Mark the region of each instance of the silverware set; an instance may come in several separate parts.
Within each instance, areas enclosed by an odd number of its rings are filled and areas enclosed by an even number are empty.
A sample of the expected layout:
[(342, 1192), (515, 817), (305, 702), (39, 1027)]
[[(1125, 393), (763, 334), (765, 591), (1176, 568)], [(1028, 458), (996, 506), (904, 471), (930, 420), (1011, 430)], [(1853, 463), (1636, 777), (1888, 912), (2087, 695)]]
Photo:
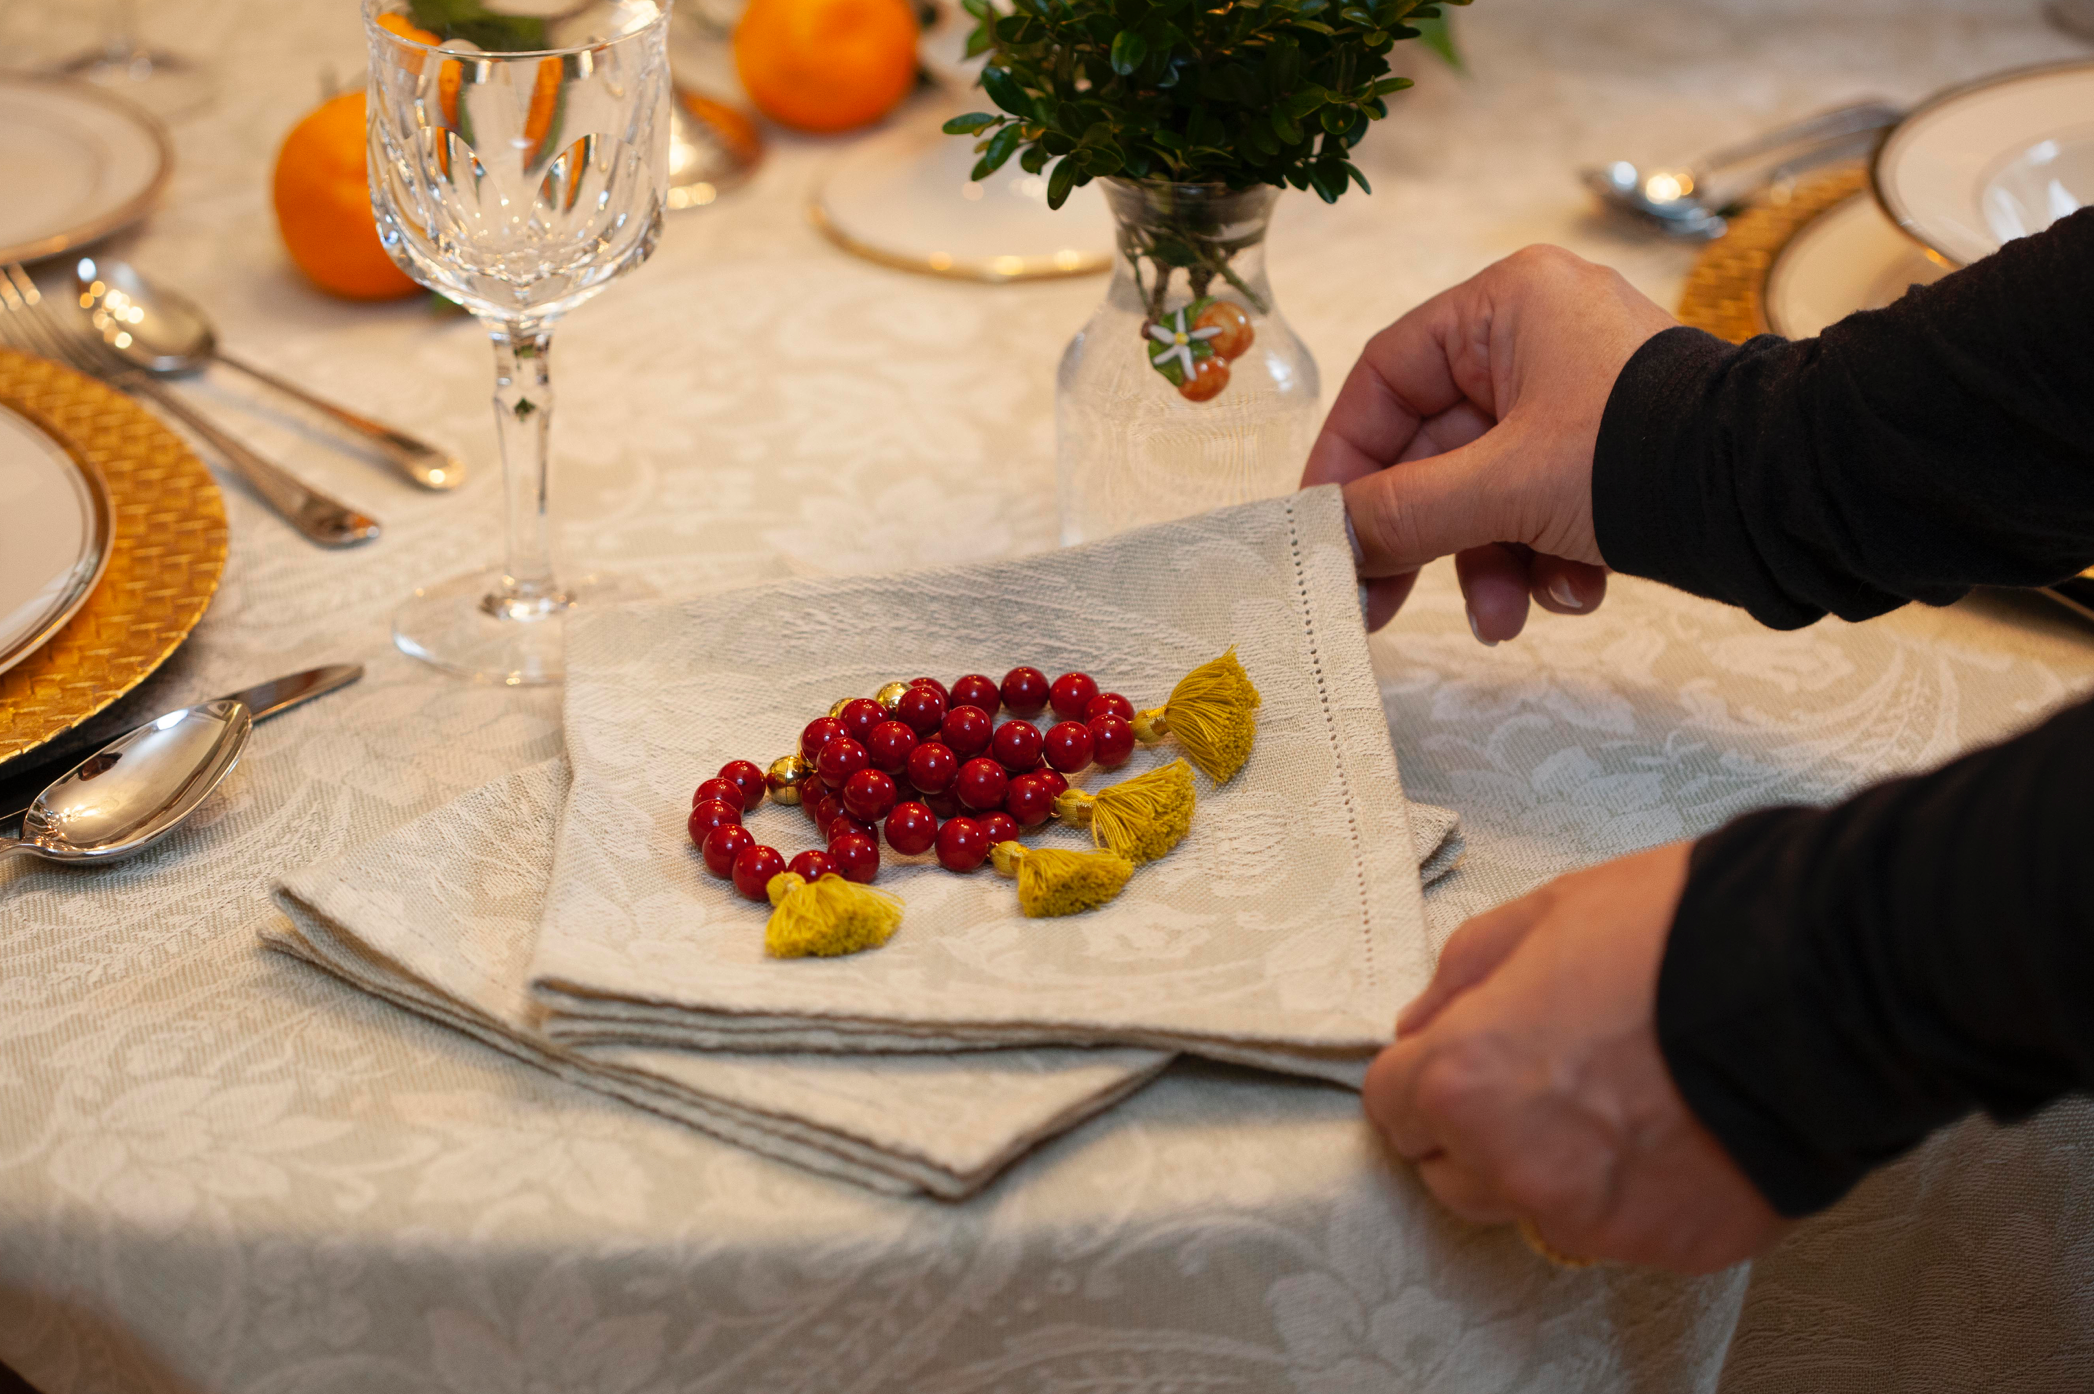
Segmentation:
[(153, 285), (124, 263), (86, 259), (76, 269), (75, 295), (63, 301), (48, 297), (20, 263), (0, 267), (0, 342), (72, 368), (155, 405), (198, 435), (253, 492), (310, 541), (326, 547), (347, 547), (375, 539), (382, 532), (378, 520), (306, 483), (211, 421), (163, 383), (162, 378), (198, 372), (214, 360), (236, 369), (312, 409), (371, 449), (411, 482), (430, 489), (454, 489), (464, 478), (463, 464), (447, 452), (224, 354), (202, 312), (184, 297)]

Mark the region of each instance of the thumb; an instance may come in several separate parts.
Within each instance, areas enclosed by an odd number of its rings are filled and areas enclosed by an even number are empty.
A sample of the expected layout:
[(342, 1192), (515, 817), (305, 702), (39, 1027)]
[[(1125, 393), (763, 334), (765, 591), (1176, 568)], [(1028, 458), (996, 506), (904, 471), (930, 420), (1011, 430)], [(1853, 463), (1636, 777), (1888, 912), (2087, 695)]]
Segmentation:
[(1424, 1030), (1451, 1001), (1490, 976), (1540, 921), (1550, 902), (1545, 889), (1500, 906), (1468, 920), (1455, 931), (1442, 951), (1433, 978), (1425, 989), (1402, 1010), (1395, 1027), (1399, 1040)]
[(1435, 456), (1399, 463), (1345, 484), (1345, 505), (1361, 550), (1359, 574), (1371, 579), (1413, 571), (1438, 558), (1495, 542), (1520, 541), (1506, 527), (1512, 516), (1508, 486), (1518, 475), (1508, 467), (1511, 452), (1504, 428), (1499, 425), (1468, 444)]

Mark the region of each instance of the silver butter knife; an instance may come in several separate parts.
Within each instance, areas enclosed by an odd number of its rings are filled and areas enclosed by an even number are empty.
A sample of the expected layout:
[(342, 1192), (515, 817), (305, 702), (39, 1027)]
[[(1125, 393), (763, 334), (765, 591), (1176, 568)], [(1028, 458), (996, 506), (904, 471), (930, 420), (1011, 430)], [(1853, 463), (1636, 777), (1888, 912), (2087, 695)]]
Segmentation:
[[(256, 722), (358, 681), (365, 672), (361, 664), (336, 664), (305, 670), (223, 695), (225, 700), (237, 700), (248, 707), (252, 720)], [(91, 756), (77, 753), (43, 764), (8, 778), (0, 790), (0, 827), (20, 817), (47, 786)]]

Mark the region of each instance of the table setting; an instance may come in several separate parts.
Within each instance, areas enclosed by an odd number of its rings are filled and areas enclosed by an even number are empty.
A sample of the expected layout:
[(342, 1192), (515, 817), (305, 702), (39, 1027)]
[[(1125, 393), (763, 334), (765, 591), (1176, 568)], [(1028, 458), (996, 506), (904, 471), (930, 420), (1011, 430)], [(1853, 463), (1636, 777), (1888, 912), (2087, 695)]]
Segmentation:
[[(2073, 586), (1775, 634), (1723, 606), (1624, 577), (1595, 616), (1539, 619), (1516, 643), (1476, 644), (1448, 569), (1430, 569), (1396, 622), (1369, 636), (1338, 491), (1292, 489), (1331, 392), (1368, 336), (1415, 303), (1530, 241), (1570, 245), (1719, 336), (1812, 335), (2094, 200), (2085, 130), (2094, 61), (2034, 3), (1890, 0), (1863, 13), (1607, 0), (1567, 27), (1524, 0), (1450, 10), (1451, 62), (1400, 36), (1345, 102), (1225, 143), (1233, 158), (1307, 162), (1245, 202), (1156, 199), (1099, 154), (1079, 185), (978, 74), (1031, 37), (961, 6), (850, 51), (816, 103), (786, 80), (789, 37), (721, 5), (493, 6), (506, 31), (422, 28), (443, 5), (228, 4), (185, 31), (172, 1), (124, 7), (115, 40), (209, 79), (158, 113), (105, 81), (52, 76), (83, 50), (22, 0), (0, 13), (0, 169), (34, 195), (0, 220), (0, 989), (0, 1362), (44, 1394), (77, 1389), (1714, 1389), (2075, 1387), (2090, 1358), (2085, 1106), (1947, 1130), (1753, 1263), (1699, 1279), (1553, 1263), (1515, 1230), (1454, 1220), (1361, 1119), (1360, 1077), (1457, 924), (1558, 874), (1783, 801), (1822, 802), (2010, 733), (2094, 686), (2094, 651)], [(368, 146), (372, 262), (330, 244), (342, 177), (313, 170)], [(1184, 694), (1226, 656), (1236, 753), (1217, 762)], [(781, 954), (818, 892), (878, 930)], [(1250, 90), (1212, 98), (1229, 123), (1269, 104)], [(1105, 39), (1101, 61), (1139, 74), (1152, 55)], [(739, 152), (696, 175), (692, 141)]]

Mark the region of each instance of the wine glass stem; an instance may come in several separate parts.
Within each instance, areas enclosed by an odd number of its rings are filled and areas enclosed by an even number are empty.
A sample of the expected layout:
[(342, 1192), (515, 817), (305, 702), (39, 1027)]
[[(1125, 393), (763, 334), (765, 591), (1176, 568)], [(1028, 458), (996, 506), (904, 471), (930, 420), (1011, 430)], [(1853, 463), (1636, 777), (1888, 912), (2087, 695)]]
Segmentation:
[(553, 576), (549, 508), (549, 430), (553, 404), (549, 357), (551, 334), (547, 326), (496, 322), (489, 325), (496, 358), (496, 387), (493, 400), (501, 453), (506, 501), (507, 549), (502, 589), (486, 599), (490, 612), (523, 621), (541, 617), (564, 607), (566, 600)]

